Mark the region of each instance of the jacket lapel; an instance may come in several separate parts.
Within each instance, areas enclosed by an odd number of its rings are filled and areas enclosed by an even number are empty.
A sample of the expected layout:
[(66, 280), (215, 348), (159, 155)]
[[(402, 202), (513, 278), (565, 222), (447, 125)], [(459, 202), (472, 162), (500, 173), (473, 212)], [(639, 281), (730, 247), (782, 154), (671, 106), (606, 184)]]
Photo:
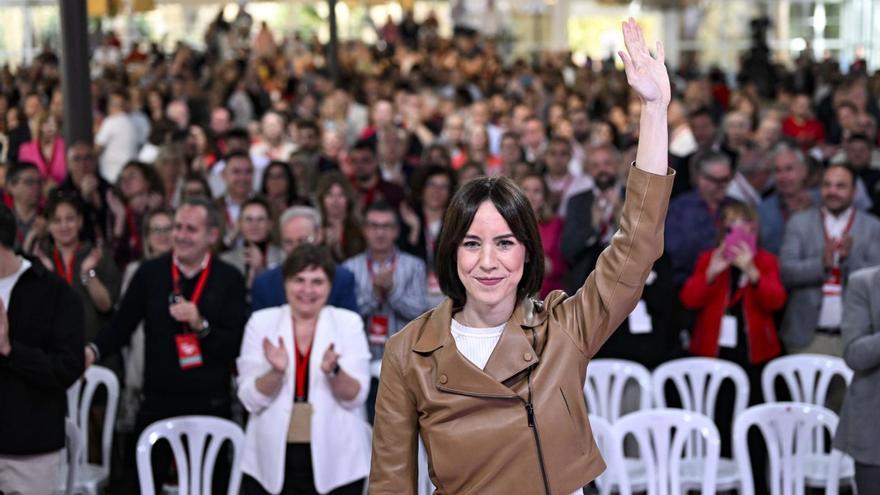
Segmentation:
[(416, 353), (433, 355), (437, 368), (435, 384), (439, 390), (468, 395), (488, 397), (518, 397), (515, 392), (502, 383), (531, 366), (538, 363), (539, 359), (526, 336), (521, 324), (524, 319), (525, 310), (521, 304), (508, 321), (496, 346), (484, 370), (479, 369), (458, 351), (451, 333), (452, 303), (448, 298), (430, 314), (426, 317), (422, 333), (413, 348)]

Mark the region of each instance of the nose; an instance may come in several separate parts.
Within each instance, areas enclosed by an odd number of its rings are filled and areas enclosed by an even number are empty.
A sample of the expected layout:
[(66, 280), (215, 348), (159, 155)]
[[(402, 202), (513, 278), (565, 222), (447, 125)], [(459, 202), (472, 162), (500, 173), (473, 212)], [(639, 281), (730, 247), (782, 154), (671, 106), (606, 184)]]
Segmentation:
[(490, 244), (485, 244), (481, 247), (479, 261), (479, 265), (482, 271), (486, 272), (490, 272), (496, 268), (496, 258), (494, 246)]

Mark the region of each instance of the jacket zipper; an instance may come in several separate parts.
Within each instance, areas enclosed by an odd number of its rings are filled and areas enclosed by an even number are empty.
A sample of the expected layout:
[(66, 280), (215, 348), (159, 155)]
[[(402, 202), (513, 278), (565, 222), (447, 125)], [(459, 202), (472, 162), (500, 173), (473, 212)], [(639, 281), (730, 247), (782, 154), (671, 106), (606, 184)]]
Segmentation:
[(546, 495), (550, 495), (550, 490), (546, 471), (542, 449), (538, 430), (534, 414), (532, 402), (523, 400), (524, 405), (526, 410), (529, 428), (532, 430), (537, 450), (538, 458), (544, 487)]

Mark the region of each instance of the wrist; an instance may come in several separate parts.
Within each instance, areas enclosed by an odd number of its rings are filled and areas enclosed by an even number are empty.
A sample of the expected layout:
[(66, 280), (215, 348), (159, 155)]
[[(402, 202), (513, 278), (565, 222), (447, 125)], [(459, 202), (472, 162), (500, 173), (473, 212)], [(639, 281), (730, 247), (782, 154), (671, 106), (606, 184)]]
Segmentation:
[(669, 101), (657, 99), (659, 100), (648, 101), (642, 100), (641, 105), (641, 111), (640, 115), (642, 120), (649, 118), (657, 118), (662, 119), (665, 121), (667, 117), (667, 112)]
[(0, 356), (8, 357), (11, 352), (11, 345), (9, 341), (5, 341), (7, 342), (0, 343)]

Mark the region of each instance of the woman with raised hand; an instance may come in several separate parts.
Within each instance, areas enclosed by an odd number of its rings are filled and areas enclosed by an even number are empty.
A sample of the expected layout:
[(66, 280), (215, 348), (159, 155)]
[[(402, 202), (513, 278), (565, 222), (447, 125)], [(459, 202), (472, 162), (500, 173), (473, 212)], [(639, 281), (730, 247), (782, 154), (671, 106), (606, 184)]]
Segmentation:
[(627, 52), (620, 52), (630, 85), (641, 99), (640, 138), (635, 166), (630, 170), (618, 231), (581, 289), (569, 298), (560, 291), (551, 292), (542, 302), (530, 298), (540, 289), (544, 268), (544, 256), (535, 216), (524, 193), (507, 177), (477, 178), (463, 185), (449, 203), (437, 249), (437, 272), (446, 300), (392, 337), (386, 345), (377, 399), (369, 493), (373, 494), (416, 494), (418, 436), (422, 437), (428, 456), (430, 478), (440, 493), (529, 493), (558, 494), (577, 493), (604, 470), (605, 464), (592, 437), (582, 392), (589, 360), (636, 305), (654, 261), (662, 255), (664, 223), (674, 175), (667, 165), (667, 107), (671, 95), (662, 46), (658, 42), (656, 58), (649, 53), (641, 30), (632, 18), (622, 25)]

